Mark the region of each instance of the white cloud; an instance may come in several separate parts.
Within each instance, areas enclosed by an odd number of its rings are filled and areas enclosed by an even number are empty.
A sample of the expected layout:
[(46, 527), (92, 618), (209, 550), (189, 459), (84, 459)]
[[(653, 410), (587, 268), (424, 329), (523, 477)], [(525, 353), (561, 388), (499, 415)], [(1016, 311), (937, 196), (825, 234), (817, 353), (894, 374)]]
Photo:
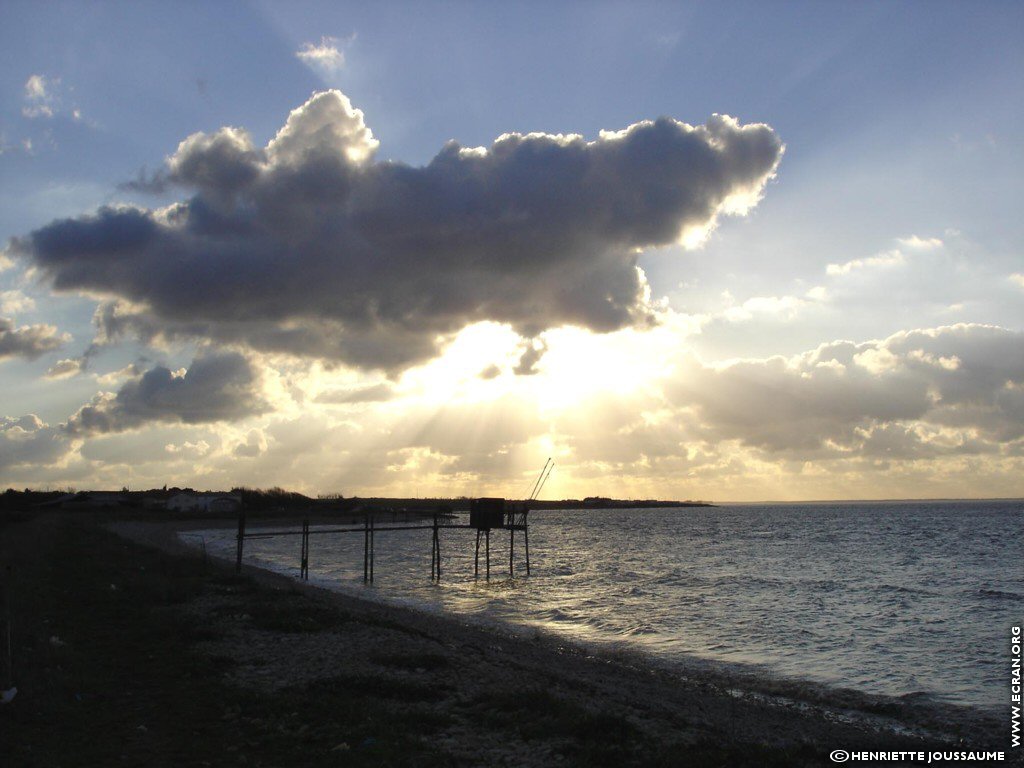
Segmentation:
[(232, 451), (232, 456), (243, 458), (255, 458), (265, 453), (268, 449), (268, 442), (265, 433), (260, 429), (251, 429), (248, 433), (245, 440), (235, 445)]
[(0, 317), (0, 360), (16, 356), (31, 360), (35, 359), (48, 352), (59, 349), (72, 339), (68, 333), (60, 334), (55, 326), (44, 324), (23, 325), (17, 328), (11, 319)]
[(9, 290), (0, 292), (0, 314), (7, 315), (14, 315), (33, 310), (35, 307), (35, 301), (30, 297), (19, 290)]
[(58, 99), (57, 90), (60, 85), (60, 79), (51, 79), (39, 74), (34, 74), (29, 77), (24, 86), (25, 105), (22, 109), (22, 116), (29, 118), (48, 118), (53, 117), (57, 108)]
[(73, 358), (71, 359), (62, 359), (53, 364), (44, 374), (45, 377), (51, 379), (63, 379), (70, 378), (82, 372), (83, 362), (81, 358)]
[(792, 320), (800, 310), (808, 305), (808, 301), (792, 296), (786, 296), (780, 297), (770, 296), (768, 297), (752, 297), (741, 304), (727, 308), (722, 314), (727, 321), (734, 322), (745, 322), (753, 319), (757, 316), (771, 315), (784, 320)]
[(120, 369), (96, 376), (96, 381), (103, 386), (112, 386), (125, 379), (137, 378), (145, 372), (138, 363), (132, 363)]
[(690, 360), (665, 387), (675, 404), (693, 409), (699, 418), (698, 434), (713, 444), (732, 439), (772, 454), (784, 453), (810, 460), (838, 451), (858, 455), (862, 443), (857, 431), (888, 424), (919, 424), (935, 429), (950, 428), (993, 445), (1024, 439), (1024, 333), (991, 326), (963, 324), (953, 326), (900, 332), (880, 341), (861, 342), (836, 341), (788, 359), (781, 357), (745, 360), (713, 367)]
[(1008, 279), (1011, 283), (1021, 288), (1024, 288), (1024, 273), (1014, 273), (1009, 276)]
[(211, 450), (211, 445), (206, 441), (201, 439), (194, 442), (190, 441), (186, 441), (180, 444), (169, 443), (165, 445), (165, 451), (170, 454), (175, 455), (187, 455), (203, 457), (209, 454)]
[(878, 255), (861, 259), (854, 259), (841, 264), (832, 263), (827, 266), (826, 273), (830, 276), (843, 276), (858, 270), (877, 268), (886, 268), (905, 264), (905, 257), (901, 251), (895, 249)]
[(942, 240), (938, 238), (921, 238), (916, 235), (913, 235), (907, 238), (898, 238), (897, 240), (902, 246), (916, 250), (930, 250), (942, 247), (944, 244)]
[(338, 48), (339, 38), (324, 35), (319, 44), (305, 42), (295, 56), (308, 66), (328, 74), (332, 74), (345, 66), (345, 54)]
[[(55, 78), (33, 73), (26, 81), (23, 90), (23, 105), (21, 111), (22, 116), (28, 119), (48, 119), (68, 114), (73, 121), (80, 122), (84, 120), (81, 108), (69, 103), (61, 78)], [(33, 149), (32, 138), (27, 138), (22, 141), (22, 148), (30, 154)]]

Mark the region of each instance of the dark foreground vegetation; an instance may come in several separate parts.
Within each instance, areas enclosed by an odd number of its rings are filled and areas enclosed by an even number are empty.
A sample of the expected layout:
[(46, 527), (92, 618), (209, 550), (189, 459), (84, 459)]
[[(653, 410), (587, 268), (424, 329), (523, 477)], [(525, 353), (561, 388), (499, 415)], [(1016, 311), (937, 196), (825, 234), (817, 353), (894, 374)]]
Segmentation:
[[(84, 515), (9, 516), (0, 523), (0, 562), (10, 567), (15, 699), (0, 708), (0, 755), (7, 766), (371, 766), (526, 765), (777, 766), (822, 764), (822, 747), (805, 737), (819, 724), (798, 722), (790, 735), (779, 739), (778, 714), (756, 725), (756, 705), (714, 702), (705, 694), (656, 688), (641, 675), (633, 694), (611, 672), (580, 656), (551, 661), (553, 650), (515, 655), (516, 647), (486, 633), (429, 621), (410, 622), (352, 599), (347, 605), (283, 582), (241, 575), (192, 555), (172, 554), (122, 539)], [(824, 740), (852, 747), (850, 732), (824, 733)]]

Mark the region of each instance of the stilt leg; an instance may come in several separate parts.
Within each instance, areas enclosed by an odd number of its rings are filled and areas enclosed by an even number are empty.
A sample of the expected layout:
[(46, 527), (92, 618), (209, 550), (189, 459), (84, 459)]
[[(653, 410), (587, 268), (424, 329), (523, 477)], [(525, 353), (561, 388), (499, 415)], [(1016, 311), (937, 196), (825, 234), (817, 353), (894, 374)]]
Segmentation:
[(368, 582), (369, 578), (369, 518), (367, 515), (364, 519), (364, 584)]
[(528, 527), (524, 527), (524, 540), (525, 550), (526, 566), (526, 570), (528, 577), (530, 574), (530, 559), (529, 554), (528, 531)]
[(236, 573), (240, 573), (242, 562), (246, 523), (244, 510), (239, 515), (237, 535), (236, 564)]
[(480, 531), (481, 530), (477, 529), (476, 534), (475, 554), (474, 565), (474, 579), (478, 578), (479, 572), (479, 561), (480, 539)]

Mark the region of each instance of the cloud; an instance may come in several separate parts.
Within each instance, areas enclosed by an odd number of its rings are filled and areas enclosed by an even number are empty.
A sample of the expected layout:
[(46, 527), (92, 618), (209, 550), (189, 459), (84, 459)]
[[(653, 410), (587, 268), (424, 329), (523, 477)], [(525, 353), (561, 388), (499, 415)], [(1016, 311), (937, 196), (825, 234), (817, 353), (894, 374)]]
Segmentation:
[(841, 264), (829, 264), (826, 269), (826, 273), (830, 276), (843, 276), (855, 271), (873, 268), (885, 268), (905, 264), (905, 256), (898, 250), (894, 249), (872, 257), (854, 259)]
[(12, 319), (0, 317), (0, 360), (16, 356), (31, 360), (35, 359), (46, 353), (60, 348), (72, 338), (66, 333), (58, 335), (57, 328), (51, 325), (44, 324), (24, 325), (16, 328)]
[[(807, 306), (811, 302), (792, 296), (786, 296), (780, 297), (770, 296), (768, 297), (752, 297), (741, 304), (729, 307), (723, 311), (722, 316), (726, 321), (735, 323), (750, 321), (756, 317), (771, 316), (789, 320), (794, 319), (801, 309)], [(824, 296), (823, 289), (819, 287), (807, 293), (820, 301)]]
[(96, 376), (97, 382), (105, 386), (111, 386), (124, 379), (131, 378), (135, 378), (143, 375), (144, 371), (139, 362), (134, 362), (120, 369)]
[(27, 311), (32, 311), (35, 307), (35, 301), (30, 297), (18, 290), (9, 290), (0, 292), (0, 314), (5, 315), (15, 315)]
[(831, 454), (862, 455), (870, 436), (902, 430), (904, 439), (924, 440), (923, 435), (934, 434), (950, 445), (1010, 442), (1024, 437), (1024, 333), (991, 326), (964, 324), (901, 332), (884, 340), (859, 343), (838, 340), (789, 359), (780, 357), (737, 361), (723, 366), (708, 366), (691, 359), (665, 387), (671, 402), (691, 410), (695, 435), (712, 444), (731, 440), (770, 453), (783, 453), (809, 460)]
[(206, 441), (201, 439), (194, 442), (190, 441), (186, 441), (180, 444), (169, 443), (164, 446), (165, 452), (174, 455), (192, 456), (203, 457), (210, 453), (213, 447)]
[(497, 378), (501, 373), (501, 368), (496, 364), (490, 364), (480, 371), (479, 378), (486, 380)]
[(221, 352), (197, 357), (188, 370), (174, 371), (162, 366), (154, 367), (140, 377), (126, 382), (117, 393), (100, 393), (88, 404), (81, 407), (63, 426), (65, 433), (74, 436), (85, 436), (137, 429), (154, 422), (196, 424), (237, 420), (267, 411), (269, 407), (261, 394), (259, 376), (249, 361), (239, 353)]
[(259, 456), (266, 452), (268, 448), (268, 442), (266, 436), (262, 430), (258, 429), (253, 429), (248, 432), (245, 441), (238, 443), (232, 451), (232, 455), (242, 458), (254, 458)]
[(387, 382), (374, 385), (352, 389), (331, 390), (322, 392), (315, 397), (314, 402), (324, 404), (338, 405), (390, 401), (395, 395), (393, 388)]
[(72, 359), (62, 359), (53, 364), (44, 374), (45, 377), (51, 379), (63, 379), (72, 377), (82, 372), (83, 362), (81, 358), (74, 358)]
[(903, 246), (915, 250), (930, 250), (944, 246), (943, 240), (936, 238), (922, 238), (916, 235), (911, 235), (910, 237), (904, 238), (898, 238), (898, 242)]
[[(64, 112), (65, 104), (64, 91), (60, 78), (54, 78), (39, 74), (33, 74), (26, 81), (23, 88), (23, 96), (24, 104), (21, 110), (22, 116), (29, 119), (52, 118)], [(70, 110), (71, 118), (75, 121), (82, 121), (82, 114), (79, 108), (72, 106)], [(31, 152), (32, 146), (30, 140), (25, 140), (29, 143), (23, 145), (26, 151)]]
[(50, 427), (34, 414), (30, 414), (20, 417), (0, 417), (0, 471), (6, 471), (12, 467), (21, 466), (38, 466), (54, 464), (62, 460), (68, 453), (69, 447), (58, 431)]
[(335, 37), (324, 36), (318, 45), (308, 42), (304, 43), (300, 49), (295, 54), (303, 63), (312, 68), (328, 74), (334, 73), (345, 66), (345, 55), (338, 47), (339, 40)]
[(1012, 273), (1008, 278), (1011, 283), (1021, 288), (1024, 288), (1024, 274), (1020, 273)]
[(60, 79), (48, 79), (44, 75), (34, 74), (29, 77), (24, 86), (24, 97), (26, 104), (22, 109), (23, 116), (30, 118), (48, 118), (54, 116), (56, 96), (55, 90), (60, 84)]
[(128, 333), (148, 342), (169, 339), (209, 340), (395, 373), (434, 357), (458, 330), (484, 319), (507, 325), (529, 340), (550, 328), (574, 325), (601, 333), (655, 322), (645, 275), (636, 265), (640, 249), (675, 244), (694, 232), (708, 232), (719, 215), (744, 213), (756, 203), (782, 157), (783, 145), (770, 127), (716, 115), (697, 128), (667, 117), (638, 123), (588, 142), (578, 135), (504, 134), (489, 147), (468, 149), (451, 141), (423, 168), (373, 159), (378, 145), (360, 112), (339, 91), (320, 92), (291, 113), (283, 129), (264, 147), (255, 147), (246, 131), (234, 127), (186, 138), (163, 170), (167, 182), (195, 191), (190, 198), (165, 208), (105, 207), (90, 215), (56, 221), (11, 243), (10, 250), (31, 262), (58, 290), (108, 294), (116, 298), (100, 307), (101, 332), (112, 340)]
[(519, 375), (535, 375), (538, 371), (536, 366), (544, 354), (547, 350), (547, 345), (542, 339), (533, 339), (526, 346), (516, 366), (512, 369), (514, 374)]

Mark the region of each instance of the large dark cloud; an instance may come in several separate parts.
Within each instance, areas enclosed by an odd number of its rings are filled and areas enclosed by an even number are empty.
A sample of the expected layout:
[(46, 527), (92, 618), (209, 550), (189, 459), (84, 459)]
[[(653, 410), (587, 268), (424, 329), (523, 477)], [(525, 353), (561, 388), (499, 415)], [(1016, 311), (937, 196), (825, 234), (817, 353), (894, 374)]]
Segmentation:
[(706, 228), (722, 213), (740, 212), (754, 204), (781, 158), (783, 146), (770, 127), (716, 115), (698, 128), (667, 118), (635, 124), (587, 143), (581, 136), (507, 134), (487, 148), (466, 149), (451, 141), (424, 168), (373, 160), (377, 141), (341, 92), (319, 93), (294, 112), (267, 147), (257, 148), (244, 130), (228, 128), (187, 138), (150, 185), (175, 184), (195, 192), (188, 200), (161, 210), (108, 206), (86, 217), (58, 220), (12, 243), (12, 251), (32, 261), (58, 290), (100, 293), (116, 298), (98, 313), (108, 338), (128, 332), (149, 341), (162, 337), (197, 337), (395, 371), (435, 355), (444, 339), (475, 320), (506, 322), (527, 338), (553, 327), (575, 325), (602, 332), (653, 322), (643, 274), (636, 266), (638, 249), (674, 243), (688, 230)]
[(12, 320), (0, 317), (0, 361), (10, 357), (22, 357), (28, 359), (35, 359), (48, 352), (61, 348), (70, 338), (67, 334), (59, 335), (56, 328), (50, 325), (42, 324), (28, 325), (16, 327)]
[(239, 353), (220, 353), (198, 357), (185, 373), (174, 372), (163, 366), (154, 367), (139, 377), (126, 382), (116, 394), (103, 393), (81, 408), (62, 427), (69, 436), (83, 436), (124, 431), (141, 427), (152, 422), (195, 424), (235, 420), (267, 411), (269, 407), (261, 395), (258, 375), (249, 361)]

